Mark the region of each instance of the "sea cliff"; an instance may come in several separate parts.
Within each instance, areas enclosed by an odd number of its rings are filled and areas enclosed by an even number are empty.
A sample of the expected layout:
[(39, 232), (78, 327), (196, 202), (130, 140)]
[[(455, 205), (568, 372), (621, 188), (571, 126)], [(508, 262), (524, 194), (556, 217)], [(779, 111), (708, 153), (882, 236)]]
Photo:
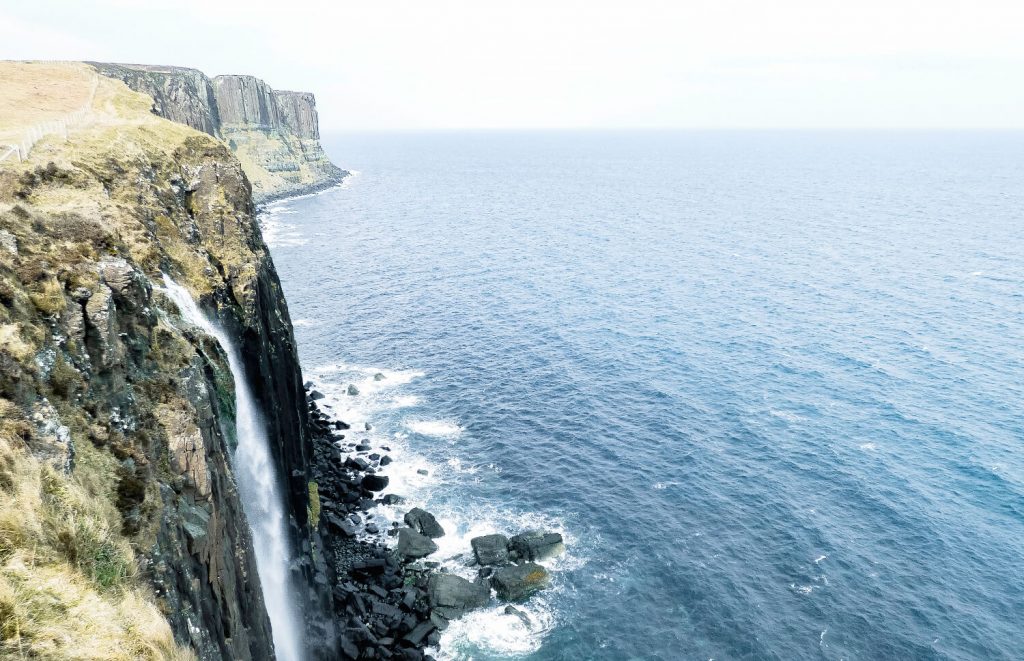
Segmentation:
[[(183, 74), (161, 94), (143, 95), (83, 64), (1, 63), (4, 92), (60, 79), (59, 94), (86, 97), (88, 118), (66, 132), (43, 137), (23, 160), (0, 161), (0, 486), (0, 620), (3, 654), (77, 658), (189, 658), (194, 651), (202, 659), (269, 659), (274, 650), (248, 528), (231, 468), (234, 387), (222, 349), (188, 323), (162, 289), (165, 273), (181, 284), (239, 343), (252, 390), (258, 394), (276, 467), (282, 476), (288, 514), (288, 547), (307, 550), (294, 563), (312, 658), (329, 658), (336, 644), (330, 612), (332, 575), (318, 530), (309, 524), (312, 440), (293, 334), (280, 284), (258, 226), (250, 180), (238, 157), (209, 131), (236, 131), (220, 124), (210, 82), (197, 73)], [(303, 135), (315, 137), (315, 116), (299, 116), (293, 107), (266, 127), (305, 126)], [(228, 117), (242, 119), (233, 105)]]
[(219, 138), (226, 142), (242, 164), (252, 185), (254, 202), (261, 204), (285, 197), (318, 191), (339, 183), (347, 173), (331, 163), (320, 143), (319, 124), (314, 95), (304, 92), (276, 91), (260, 79), (247, 75), (223, 75), (210, 78), (198, 70), (180, 67), (92, 63), (103, 75), (122, 80), (131, 88), (152, 97), (154, 111), (161, 116)]

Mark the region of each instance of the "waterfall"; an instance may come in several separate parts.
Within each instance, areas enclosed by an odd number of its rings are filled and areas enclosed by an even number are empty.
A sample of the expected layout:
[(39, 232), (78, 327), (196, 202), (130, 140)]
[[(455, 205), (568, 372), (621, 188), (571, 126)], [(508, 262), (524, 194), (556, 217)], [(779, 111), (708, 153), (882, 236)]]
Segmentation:
[(188, 291), (164, 274), (165, 292), (176, 304), (184, 318), (216, 339), (227, 356), (235, 387), (237, 445), (232, 462), (244, 511), (249, 522), (264, 599), (270, 620), (276, 654), (281, 661), (298, 661), (302, 658), (299, 628), (289, 577), (289, 560), (283, 501), (278, 484), (263, 420), (247, 380), (238, 348), (222, 329), (203, 314)]

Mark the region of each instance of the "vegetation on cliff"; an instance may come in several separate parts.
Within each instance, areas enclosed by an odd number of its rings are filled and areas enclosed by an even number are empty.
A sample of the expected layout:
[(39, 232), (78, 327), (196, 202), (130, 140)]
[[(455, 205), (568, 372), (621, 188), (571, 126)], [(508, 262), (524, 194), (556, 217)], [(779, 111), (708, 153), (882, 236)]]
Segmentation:
[[(59, 70), (67, 93), (93, 89), (89, 120), (68, 134), (43, 138), (23, 163), (9, 159), (0, 164), (0, 635), (0, 654), (73, 659), (190, 658), (192, 648), (204, 658), (266, 658), (272, 653), (269, 630), (249, 537), (231, 473), (227, 436), (231, 384), (220, 348), (185, 323), (159, 289), (166, 272), (244, 328), (257, 323), (258, 289), (271, 265), (253, 216), (249, 184), (237, 160), (221, 141), (151, 114), (152, 100), (80, 64), (0, 63), (4, 93), (19, 80), (45, 84), (47, 70)], [(0, 131), (15, 132), (29, 118), (0, 114)]]

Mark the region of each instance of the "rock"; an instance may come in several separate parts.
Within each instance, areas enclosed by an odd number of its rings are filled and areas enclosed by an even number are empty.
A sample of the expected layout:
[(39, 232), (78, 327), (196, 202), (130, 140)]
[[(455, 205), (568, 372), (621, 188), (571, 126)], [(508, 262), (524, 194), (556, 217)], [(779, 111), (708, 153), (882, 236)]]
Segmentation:
[(374, 535), (379, 533), (379, 529), (377, 525), (371, 523), (367, 524), (365, 529), (368, 534), (374, 534)]
[(364, 471), (368, 468), (369, 464), (365, 459), (358, 457), (349, 457), (345, 460), (344, 465), (355, 470)]
[(471, 543), (477, 562), (482, 565), (503, 565), (508, 564), (509, 560), (508, 546), (509, 542), (508, 538), (500, 534), (493, 534), (472, 538)]
[(365, 431), (370, 431), (374, 428), (373, 427), (370, 422), (366, 422), (365, 424), (364, 422), (364, 427)]
[(501, 599), (508, 601), (519, 601), (546, 587), (549, 582), (549, 574), (545, 568), (532, 562), (528, 562), (518, 565), (512, 565), (500, 568), (494, 574), (491, 580), (493, 586)]
[(433, 623), (428, 620), (420, 623), (408, 634), (406, 635), (404, 639), (413, 645), (418, 646), (423, 643), (424, 639), (433, 631), (435, 627)]
[(430, 474), (429, 473), (427, 469), (417, 469), (417, 474), (425, 476)]
[(356, 396), (360, 394), (360, 390), (353, 384), (349, 384), (347, 391), (348, 395), (352, 396)]
[(386, 377), (383, 373), (379, 372), (373, 376), (374, 381), (381, 381), (385, 379), (386, 379)]
[(383, 504), (388, 505), (396, 505), (401, 504), (405, 502), (405, 498), (401, 496), (394, 494), (387, 494), (381, 499)]
[(530, 627), (532, 623), (530, 619), (526, 613), (519, 609), (518, 609), (511, 605), (507, 605), (504, 610), (505, 615), (513, 615), (517, 617), (528, 627)]
[(309, 390), (313, 388), (315, 384), (311, 381), (306, 381), (303, 385), (303, 386), (305, 390)]
[(388, 476), (376, 475), (367, 475), (362, 478), (361, 485), (369, 491), (382, 491), (388, 486), (389, 480)]
[(478, 585), (458, 576), (447, 574), (435, 574), (429, 577), (427, 590), (429, 601), (432, 607), (440, 607), (466, 610), (485, 606), (490, 599), (490, 591), (484, 586)]
[(437, 545), (430, 538), (420, 534), (411, 528), (400, 528), (398, 531), (398, 538), (397, 551), (400, 556), (406, 560), (422, 558), (434, 552), (438, 549)]
[(321, 392), (317, 390), (312, 390), (308, 397), (312, 400), (320, 400), (325, 398), (325, 395)]
[(386, 466), (392, 463), (392, 458), (388, 455), (384, 455), (380, 460), (380, 465), (382, 466)]
[(561, 534), (555, 533), (545, 533), (538, 531), (530, 531), (512, 537), (509, 543), (510, 549), (516, 552), (521, 559), (533, 561), (542, 560), (558, 556), (564, 552), (565, 548)]
[(445, 532), (443, 528), (432, 514), (420, 508), (414, 508), (404, 515), (404, 522), (409, 526), (421, 534), (431, 538), (438, 538), (444, 536)]
[(335, 429), (340, 430), (346, 430), (350, 428), (350, 425), (340, 420), (335, 420), (333, 424), (334, 424)]

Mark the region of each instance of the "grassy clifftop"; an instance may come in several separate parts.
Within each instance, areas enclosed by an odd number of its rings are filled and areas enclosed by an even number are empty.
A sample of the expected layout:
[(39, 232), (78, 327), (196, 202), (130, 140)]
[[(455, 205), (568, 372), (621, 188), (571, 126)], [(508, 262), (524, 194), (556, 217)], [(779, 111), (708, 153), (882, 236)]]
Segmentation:
[(42, 138), (23, 162), (7, 158), (0, 167), (0, 656), (63, 659), (192, 658), (192, 647), (205, 658), (267, 658), (271, 642), (248, 531), (235, 490), (223, 429), (230, 427), (231, 383), (220, 350), (182, 321), (174, 305), (159, 292), (166, 272), (210, 304), (242, 320), (255, 306), (257, 280), (270, 261), (252, 213), (251, 189), (238, 161), (220, 140), (151, 114), (152, 100), (82, 64), (0, 63), (0, 98), (23, 99), (21, 104), (0, 104), (0, 135), (21, 135), (28, 127), (88, 100), (87, 116), (69, 131)]

